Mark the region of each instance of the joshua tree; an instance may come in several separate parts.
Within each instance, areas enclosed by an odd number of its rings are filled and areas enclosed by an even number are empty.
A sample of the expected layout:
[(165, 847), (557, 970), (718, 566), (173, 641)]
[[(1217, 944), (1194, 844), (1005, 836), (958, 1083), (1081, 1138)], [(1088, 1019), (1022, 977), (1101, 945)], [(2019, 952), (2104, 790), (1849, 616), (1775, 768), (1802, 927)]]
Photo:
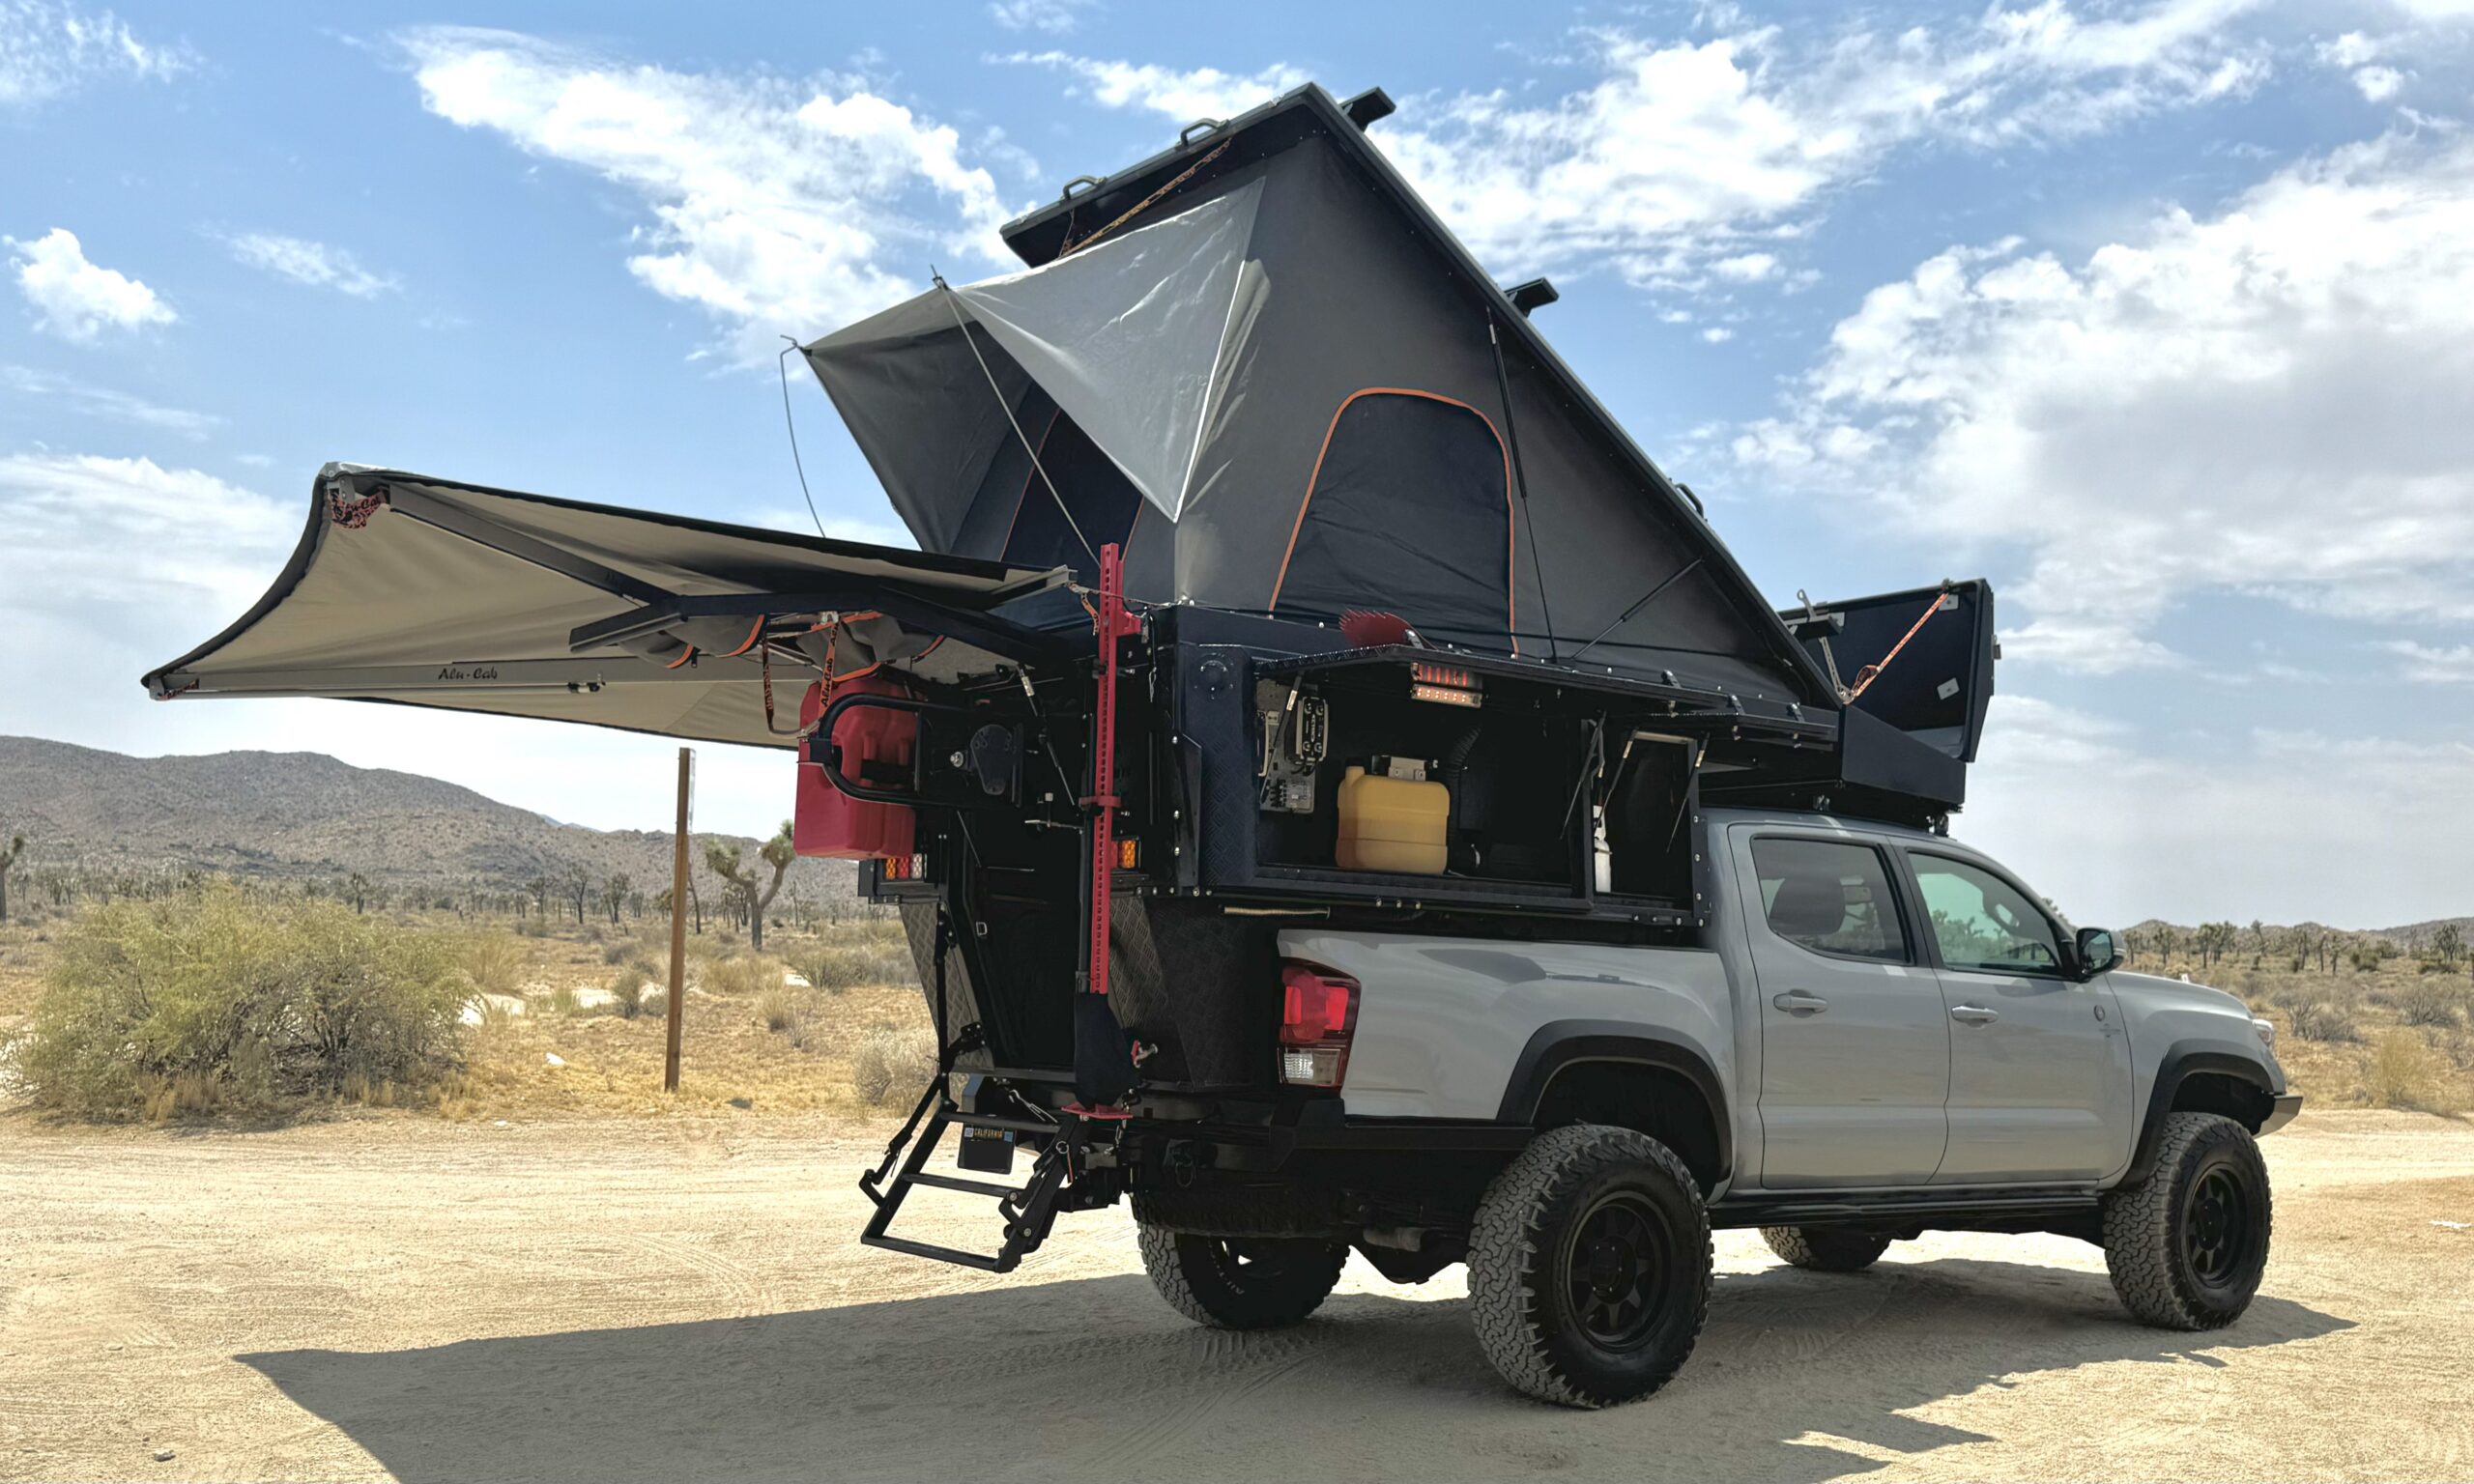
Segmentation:
[(25, 838), (20, 834), (12, 836), (7, 848), (0, 851), (0, 924), (8, 921), (8, 904), (7, 886), (9, 874), (22, 855), (26, 844)]
[(356, 871), (348, 876), (341, 893), (353, 905), (357, 913), (365, 913), (371, 894), (371, 884), (365, 874)]
[(611, 875), (604, 883), (602, 889), (602, 902), (609, 912), (611, 924), (616, 925), (620, 922), (620, 912), (627, 899), (632, 884), (631, 879), (624, 871)]
[(743, 846), (737, 842), (707, 840), (705, 866), (727, 883), (726, 891), (746, 909), (752, 950), (762, 953), (764, 915), (781, 889), (786, 872), (795, 858), (791, 821), (785, 820), (778, 832), (759, 848), (761, 863), (771, 867), (770, 880), (760, 887), (758, 872), (743, 861)]
[(566, 868), (559, 879), (563, 899), (571, 902), (578, 927), (583, 927), (593, 885), (590, 873), (583, 867), (579, 865)]

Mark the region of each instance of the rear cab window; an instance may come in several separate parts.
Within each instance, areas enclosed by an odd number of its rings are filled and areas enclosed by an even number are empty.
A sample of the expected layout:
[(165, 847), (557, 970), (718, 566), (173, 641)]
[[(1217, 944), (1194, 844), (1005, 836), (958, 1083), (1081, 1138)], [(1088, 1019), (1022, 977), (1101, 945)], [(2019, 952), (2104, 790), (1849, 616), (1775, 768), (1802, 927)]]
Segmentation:
[(1897, 963), (1913, 961), (1908, 936), (1892, 889), (1887, 865), (1878, 848), (1861, 843), (1765, 836), (1752, 842), (1752, 855), (1762, 899), (1762, 914), (1771, 933), (1808, 951), (1833, 956)]

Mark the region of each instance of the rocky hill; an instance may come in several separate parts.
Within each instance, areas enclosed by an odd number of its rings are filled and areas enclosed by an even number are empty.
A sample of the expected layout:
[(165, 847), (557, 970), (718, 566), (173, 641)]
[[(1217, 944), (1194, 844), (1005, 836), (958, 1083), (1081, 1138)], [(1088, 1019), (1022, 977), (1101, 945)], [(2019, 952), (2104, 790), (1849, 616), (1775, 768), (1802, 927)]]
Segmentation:
[[(340, 879), (356, 872), (388, 886), (472, 883), (509, 889), (581, 866), (597, 881), (622, 873), (647, 892), (666, 886), (671, 874), (671, 839), (666, 833), (596, 830), (559, 822), (452, 784), (416, 774), (356, 767), (321, 754), (247, 752), (144, 758), (36, 738), (0, 736), (0, 845), (13, 832), (26, 835), (28, 868), (77, 866), (101, 870), (198, 870), (274, 878)], [(820, 901), (847, 896), (854, 874), (849, 863), (801, 860), (785, 888)], [(714, 884), (699, 867), (701, 892)]]

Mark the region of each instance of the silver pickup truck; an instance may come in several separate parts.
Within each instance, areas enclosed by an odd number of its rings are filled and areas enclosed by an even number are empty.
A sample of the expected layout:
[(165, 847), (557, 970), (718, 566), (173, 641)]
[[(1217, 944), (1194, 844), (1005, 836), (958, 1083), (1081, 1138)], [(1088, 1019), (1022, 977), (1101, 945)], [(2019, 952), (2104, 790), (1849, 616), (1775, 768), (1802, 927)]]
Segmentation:
[[(1519, 1130), (1521, 1142), (1466, 1210), (1420, 1226), (1359, 1230), (1353, 1241), (1388, 1274), (1409, 1278), (1465, 1257), (1480, 1344), (1511, 1384), (1541, 1398), (1589, 1406), (1652, 1391), (1683, 1364), (1704, 1319), (1712, 1227), (1757, 1227), (1780, 1258), (1806, 1269), (1853, 1272), (1927, 1229), (2060, 1233), (2102, 1244), (2121, 1301), (2143, 1323), (2190, 1329), (2229, 1324), (2252, 1299), (2269, 1250), (2271, 1192), (2254, 1136), (2281, 1127), (2299, 1108), (2272, 1051), (2273, 1028), (2221, 990), (2122, 971), (2109, 932), (2071, 928), (2005, 867), (1941, 835), (1818, 814), (1712, 811), (1706, 820), (1717, 889), (1698, 948), (1507, 942), (1292, 928), (1279, 934), (1282, 957), (1354, 999), (1340, 1093), (1350, 1129), (1389, 1129), (1409, 1158), (1419, 1131), (1489, 1125)], [(1243, 1327), (1302, 1320), (1333, 1286), (1348, 1243), (1333, 1239), (1249, 1240), (1206, 1203), (1137, 1195), (1145, 1261), (1164, 1296), (1198, 1322)]]

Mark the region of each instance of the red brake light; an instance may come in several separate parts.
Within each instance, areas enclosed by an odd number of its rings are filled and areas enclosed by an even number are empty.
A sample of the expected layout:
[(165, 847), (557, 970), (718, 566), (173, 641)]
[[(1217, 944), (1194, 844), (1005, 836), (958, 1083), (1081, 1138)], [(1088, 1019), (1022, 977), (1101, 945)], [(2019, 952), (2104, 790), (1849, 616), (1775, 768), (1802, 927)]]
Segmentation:
[(1282, 1080), (1291, 1084), (1336, 1088), (1342, 1083), (1361, 988), (1356, 981), (1318, 966), (1291, 961), (1282, 964), (1283, 1011), (1280, 1036)]

